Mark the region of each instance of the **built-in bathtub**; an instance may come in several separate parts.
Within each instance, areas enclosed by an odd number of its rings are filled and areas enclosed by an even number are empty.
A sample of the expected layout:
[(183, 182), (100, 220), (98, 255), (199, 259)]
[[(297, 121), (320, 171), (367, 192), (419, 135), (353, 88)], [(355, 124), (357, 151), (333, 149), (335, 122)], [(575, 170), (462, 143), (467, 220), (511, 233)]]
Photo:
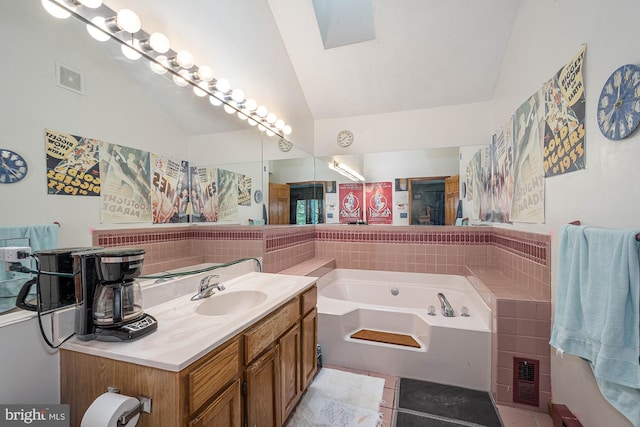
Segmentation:
[[(491, 389), (491, 311), (464, 276), (343, 269), (335, 269), (318, 280), (318, 341), (322, 348), (324, 363), (356, 369), (430, 381), (486, 391)], [(412, 347), (352, 338), (351, 335), (363, 329), (410, 336), (420, 347)], [(454, 309), (455, 317), (443, 317), (437, 293), (443, 293)], [(463, 305), (468, 309), (468, 318), (461, 315)], [(429, 315), (429, 306), (435, 309), (435, 315)]]

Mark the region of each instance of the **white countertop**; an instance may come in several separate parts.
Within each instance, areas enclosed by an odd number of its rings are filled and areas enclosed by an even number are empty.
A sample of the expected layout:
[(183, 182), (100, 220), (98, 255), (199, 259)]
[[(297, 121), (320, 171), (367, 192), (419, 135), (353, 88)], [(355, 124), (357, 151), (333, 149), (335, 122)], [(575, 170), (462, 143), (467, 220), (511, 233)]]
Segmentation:
[[(222, 282), (226, 288), (224, 291), (216, 291), (216, 295), (196, 301), (190, 301), (197, 288), (191, 279), (187, 285), (194, 291), (146, 309), (144, 311), (158, 320), (158, 329), (150, 334), (133, 341), (117, 342), (84, 341), (74, 338), (61, 347), (65, 349), (176, 372), (183, 369), (255, 322), (261, 319), (295, 295), (311, 287), (317, 278), (313, 277), (251, 272)], [(265, 301), (245, 312), (228, 315), (216, 316), (199, 315), (195, 310), (198, 306), (221, 295), (240, 290), (258, 290), (268, 295)]]

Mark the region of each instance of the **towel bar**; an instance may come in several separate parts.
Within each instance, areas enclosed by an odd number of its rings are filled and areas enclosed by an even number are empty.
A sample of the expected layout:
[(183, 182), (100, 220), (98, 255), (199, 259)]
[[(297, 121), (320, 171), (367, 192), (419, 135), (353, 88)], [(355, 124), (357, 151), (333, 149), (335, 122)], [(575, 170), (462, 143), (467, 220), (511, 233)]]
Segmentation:
[[(571, 222), (568, 224), (575, 225), (581, 225), (581, 222), (578, 220), (576, 220)], [(636, 234), (636, 240), (639, 241), (640, 241), (640, 233)]]

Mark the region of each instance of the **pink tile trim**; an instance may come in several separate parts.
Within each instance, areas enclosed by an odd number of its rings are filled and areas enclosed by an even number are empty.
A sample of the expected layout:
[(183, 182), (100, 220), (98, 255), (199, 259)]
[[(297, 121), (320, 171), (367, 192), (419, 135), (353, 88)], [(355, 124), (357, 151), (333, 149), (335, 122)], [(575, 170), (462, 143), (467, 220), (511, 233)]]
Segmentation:
[(266, 236), (265, 240), (266, 248), (266, 252), (268, 253), (287, 248), (293, 247), (305, 243), (314, 242), (315, 236), (313, 231), (307, 231), (307, 232), (282, 236)]

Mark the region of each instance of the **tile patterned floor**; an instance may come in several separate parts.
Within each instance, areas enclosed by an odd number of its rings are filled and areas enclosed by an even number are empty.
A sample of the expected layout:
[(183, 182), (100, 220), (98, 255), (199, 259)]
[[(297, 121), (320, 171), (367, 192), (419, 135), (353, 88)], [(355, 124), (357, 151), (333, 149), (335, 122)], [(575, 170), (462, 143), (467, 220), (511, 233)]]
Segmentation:
[[(505, 427), (553, 427), (551, 417), (545, 413), (500, 405), (497, 407)], [(345, 368), (329, 365), (324, 366), (328, 368), (342, 370), (359, 374), (383, 378), (385, 382), (383, 393), (383, 403), (381, 404), (382, 420), (381, 427), (393, 427), (394, 413), (396, 408), (395, 395), (398, 381), (397, 377), (380, 373), (369, 372)]]

